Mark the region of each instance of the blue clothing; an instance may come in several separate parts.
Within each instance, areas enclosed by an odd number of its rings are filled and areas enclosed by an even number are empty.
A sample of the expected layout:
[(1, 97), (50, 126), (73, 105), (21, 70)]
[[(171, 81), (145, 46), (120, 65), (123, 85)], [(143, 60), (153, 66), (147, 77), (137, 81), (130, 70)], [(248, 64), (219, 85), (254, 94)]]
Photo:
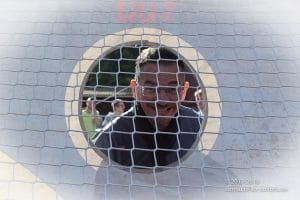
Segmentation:
[(107, 156), (112, 160), (122, 165), (129, 166), (142, 167), (165, 166), (177, 161), (185, 155), (193, 146), (199, 135), (202, 120), (198, 114), (193, 109), (181, 106), (178, 113), (172, 119), (169, 125), (163, 132), (159, 132), (151, 125), (142, 108), (138, 105), (137, 107), (133, 107), (125, 113), (108, 124), (95, 135), (92, 142)]

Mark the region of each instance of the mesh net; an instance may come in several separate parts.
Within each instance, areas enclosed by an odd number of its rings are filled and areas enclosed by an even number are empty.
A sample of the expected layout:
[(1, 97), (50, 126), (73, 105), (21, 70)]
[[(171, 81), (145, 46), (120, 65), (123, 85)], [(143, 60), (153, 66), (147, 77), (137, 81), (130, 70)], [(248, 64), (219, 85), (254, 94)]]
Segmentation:
[[(167, 132), (163, 135), (174, 135), (178, 141), (179, 133), (184, 133), (185, 124), (180, 125), (189, 118), (198, 122), (193, 124), (194, 128), (194, 134), (199, 135), (202, 121), (202, 113), (205, 108), (200, 109), (200, 105), (204, 105), (202, 92), (199, 77), (195, 76), (188, 65), (184, 64), (177, 54), (168, 49), (153, 46), (149, 47), (145, 46), (123, 46), (103, 57), (87, 76), (88, 77), (83, 92), (83, 110), (82, 114), (83, 124), (83, 128), (88, 132), (89, 140), (93, 138), (92, 143), (94, 143), (104, 134), (111, 135), (111, 132), (122, 132), (119, 137), (126, 132), (129, 135), (137, 135), (135, 131), (151, 135), (157, 135), (158, 132)], [(181, 104), (191, 108), (187, 112), (191, 112), (189, 116), (178, 111), (182, 108), (186, 109)], [(137, 59), (144, 59), (143, 63), (136, 63), (138, 54), (149, 53), (143, 56), (146, 57)], [(157, 151), (158, 146), (157, 140), (152, 138), (153, 144), (148, 144)], [(136, 126), (137, 122), (148, 128), (139, 130)], [(140, 145), (130, 142), (133, 149)], [(88, 124), (89, 120), (93, 120), (94, 126)], [(141, 137), (140, 143), (148, 139)], [(126, 104), (126, 109), (119, 108)], [(123, 127), (123, 123), (127, 123), (127, 127)], [(119, 127), (114, 129), (116, 122)], [(97, 134), (94, 129), (98, 127)], [(190, 143), (198, 143), (196, 140)], [(97, 108), (100, 109), (100, 116)], [(121, 114), (127, 109), (125, 114)], [(91, 113), (88, 117), (86, 113)], [(127, 122), (122, 122), (127, 118)], [(124, 144), (120, 146), (128, 146)]]
[[(242, 1), (238, 0), (216, 1), (78, 1), (1, 1), (0, 16), (0, 199), (212, 199), (230, 199), (234, 195), (240, 195), (242, 199), (295, 199), (298, 193), (299, 178), (299, 93), (299, 14), (296, 1)], [(136, 101), (129, 86), (136, 73), (135, 66), (136, 57), (149, 46), (170, 48), (174, 54), (181, 56), (188, 68), (185, 72), (185, 81), (168, 71), (165, 75), (174, 75), (175, 84), (158, 84), (164, 72), (140, 74), (141, 79), (135, 81)], [(198, 112), (203, 109), (201, 128), (206, 130), (197, 134), (186, 130), (181, 131), (180, 121), (195, 122), (196, 118), (181, 112), (167, 119), (166, 113), (171, 112), (158, 101), (178, 108), (186, 80), (190, 85), (185, 98), (181, 104)], [(140, 105), (146, 113), (141, 113), (134, 109), (134, 114), (121, 117), (107, 114), (113, 111), (112, 101), (118, 98), (125, 104), (125, 113)], [(109, 140), (104, 147), (95, 145), (91, 138), (100, 133), (106, 134)], [(182, 132), (189, 138), (200, 137), (200, 141), (188, 145), (180, 143)], [(94, 97), (95, 111), (84, 113), (88, 97)], [(121, 129), (116, 121), (126, 121), (133, 126), (131, 131)], [(175, 124), (172, 131), (164, 132), (163, 124), (169, 120)], [(147, 76), (154, 77), (151, 84), (143, 82)], [(85, 127), (84, 120), (99, 118)], [(153, 128), (153, 132), (142, 131), (146, 125)], [(103, 131), (105, 123), (114, 124)], [(120, 139), (130, 146), (118, 145)], [(139, 119), (146, 123), (132, 123)], [(231, 179), (235, 176), (232, 172), (238, 175), (240, 179)], [(138, 133), (136, 139), (132, 133)], [(165, 163), (162, 158), (169, 158)]]
[[(184, 164), (186, 159), (193, 154), (199, 154), (202, 149), (200, 138), (203, 131), (205, 115), (207, 111), (207, 101), (204, 93), (205, 89), (199, 76), (200, 66), (194, 67), (179, 52), (177, 48), (164, 47), (158, 44), (144, 45), (142, 41), (130, 45), (122, 44), (100, 58), (90, 72), (86, 74), (86, 84), (83, 90), (82, 101), (82, 113), (88, 109), (88, 104), (94, 105), (90, 120), (100, 119), (101, 123), (97, 124), (90, 131), (86, 127), (85, 116), (82, 114), (82, 125), (90, 145), (105, 161), (101, 164), (108, 171), (115, 167), (120, 168), (124, 171), (120, 174), (130, 172), (129, 182), (118, 180), (119, 184), (115, 184), (112, 177), (105, 189), (105, 195), (111, 195), (111, 188), (120, 187), (129, 191), (131, 200), (135, 197), (135, 190), (148, 191), (155, 198), (162, 198), (160, 192), (168, 188), (178, 198), (183, 190), (190, 186), (184, 179), (189, 177), (188, 173), (201, 172), (197, 162)], [(136, 183), (135, 175), (139, 177), (144, 183)], [(201, 185), (195, 185), (196, 191), (203, 189)], [(197, 177), (202, 180), (201, 173)], [(89, 103), (92, 97), (94, 103)], [(119, 105), (126, 105), (121, 109)], [(93, 110), (97, 110), (101, 114), (98, 114)]]

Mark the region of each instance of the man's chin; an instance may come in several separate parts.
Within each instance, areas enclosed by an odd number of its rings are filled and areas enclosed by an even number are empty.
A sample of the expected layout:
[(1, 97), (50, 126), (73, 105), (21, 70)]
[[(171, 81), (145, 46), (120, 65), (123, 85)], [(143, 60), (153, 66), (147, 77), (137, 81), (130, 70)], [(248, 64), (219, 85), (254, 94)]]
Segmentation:
[(171, 118), (166, 118), (168, 117), (162, 118), (160, 118), (160, 117), (156, 119), (157, 129), (161, 131), (165, 130), (168, 126), (171, 120)]

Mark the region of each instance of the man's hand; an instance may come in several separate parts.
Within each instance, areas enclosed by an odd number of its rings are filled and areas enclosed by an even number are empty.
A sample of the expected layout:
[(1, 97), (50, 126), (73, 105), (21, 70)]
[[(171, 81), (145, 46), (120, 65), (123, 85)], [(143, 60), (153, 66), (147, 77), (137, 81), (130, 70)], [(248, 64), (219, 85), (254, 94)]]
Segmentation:
[(101, 123), (101, 119), (100, 118), (97, 114), (97, 112), (94, 117), (95, 123), (96, 123), (96, 127), (99, 127)]

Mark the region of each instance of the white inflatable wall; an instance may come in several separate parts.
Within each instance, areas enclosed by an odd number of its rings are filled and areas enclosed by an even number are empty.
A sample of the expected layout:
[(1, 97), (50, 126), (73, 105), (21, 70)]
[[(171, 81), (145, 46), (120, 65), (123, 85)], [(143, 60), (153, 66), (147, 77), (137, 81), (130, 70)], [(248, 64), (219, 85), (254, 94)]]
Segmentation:
[[(0, 186), (0, 199), (71, 199), (242, 199), (297, 199), (300, 176), (299, 163), (300, 121), (300, 29), (299, 2), (291, 0), (284, 1), (254, 0), (148, 1), (66, 1), (1, 1), (0, 6)], [(109, 165), (103, 161), (83, 137), (78, 115), (78, 106), (81, 96), (80, 92), (85, 74), (91, 68), (91, 63), (107, 50), (121, 43), (134, 40), (146, 40), (159, 43), (178, 49), (194, 68), (200, 69), (198, 74), (207, 90), (208, 110), (207, 126), (196, 151), (181, 164), (163, 171), (142, 172), (133, 170), (128, 171)]]

